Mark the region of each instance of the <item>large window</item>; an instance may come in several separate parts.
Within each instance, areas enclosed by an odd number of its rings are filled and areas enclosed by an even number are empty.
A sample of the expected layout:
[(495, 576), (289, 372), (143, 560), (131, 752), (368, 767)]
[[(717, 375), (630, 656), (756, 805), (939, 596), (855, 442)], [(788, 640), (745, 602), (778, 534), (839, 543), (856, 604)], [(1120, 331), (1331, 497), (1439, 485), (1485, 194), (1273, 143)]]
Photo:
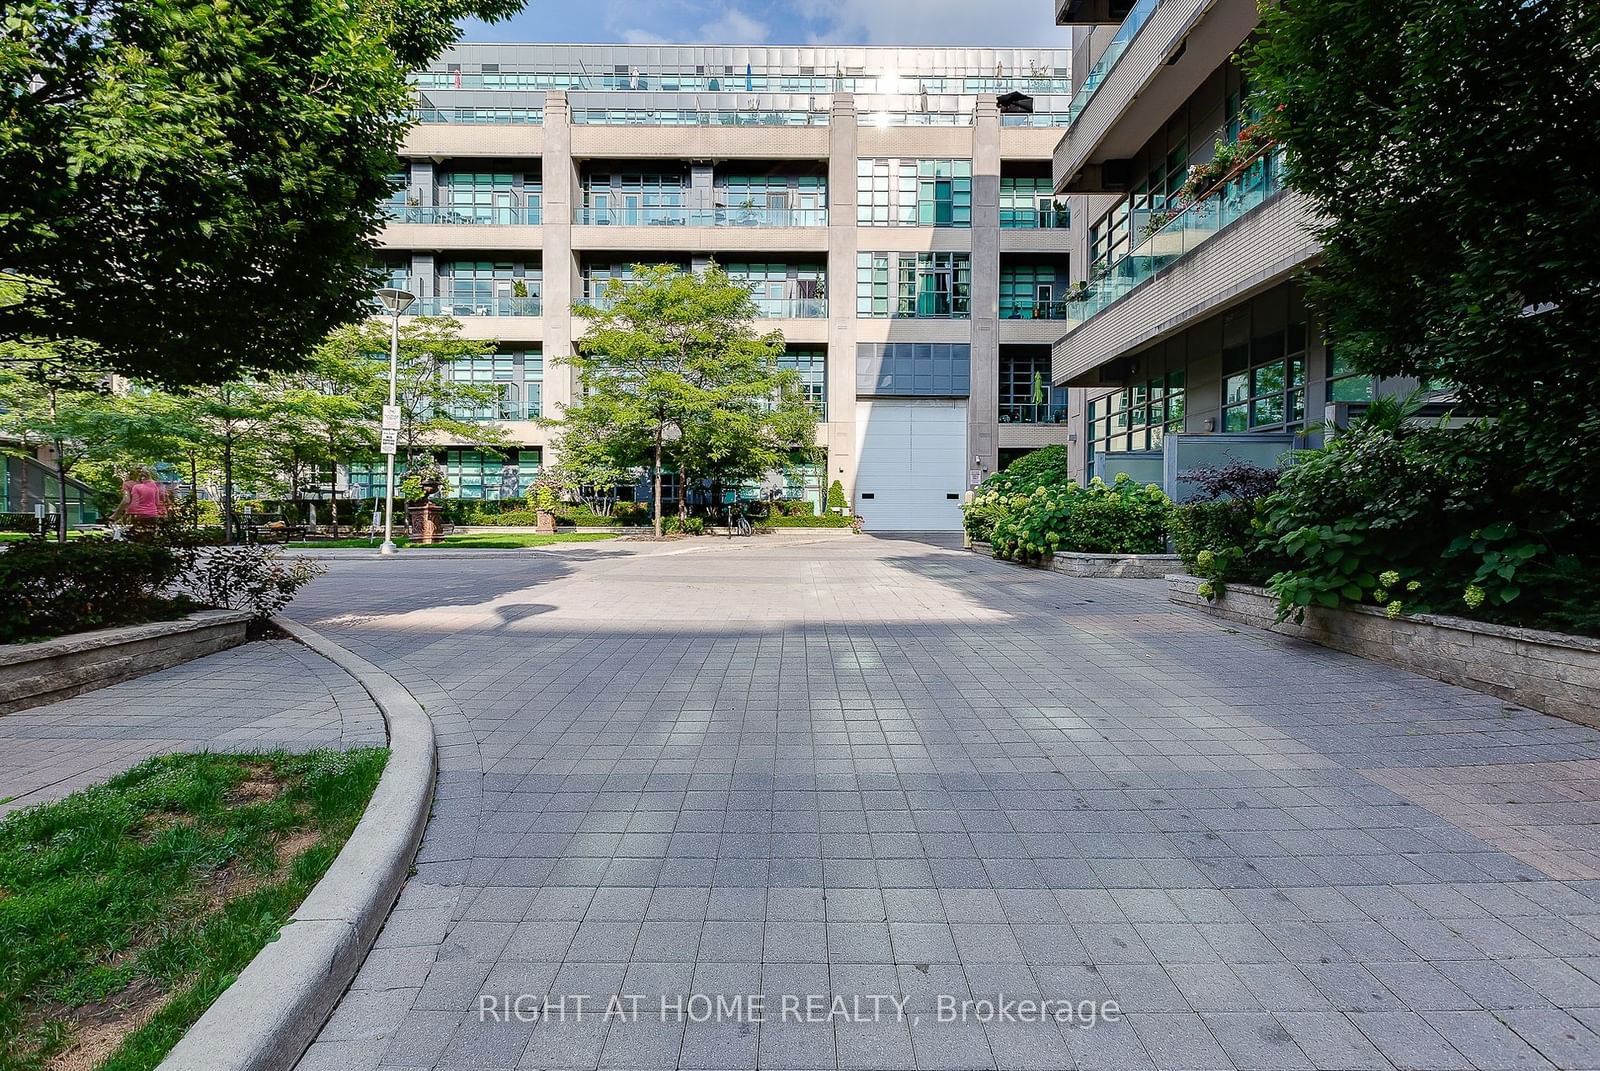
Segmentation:
[(1091, 459), (1102, 453), (1160, 449), (1165, 432), (1182, 432), (1185, 412), (1185, 373), (1182, 369), (1171, 371), (1089, 403), (1087, 412), (1088, 428), (1087, 456)]
[(972, 185), (971, 161), (967, 159), (858, 159), (858, 226), (912, 226), (971, 227)]
[(820, 226), (826, 223), (826, 180), (821, 176), (731, 176), (717, 178), (714, 192), (719, 224), (781, 226)]
[(537, 224), (540, 220), (541, 187), (537, 176), (520, 176), (505, 172), (449, 172), (440, 177), (440, 201), (453, 221), (495, 224)]
[(535, 266), (524, 268), (510, 262), (454, 261), (441, 265), (441, 311), (452, 316), (537, 315), (542, 288), (541, 269)]
[(1255, 300), (1225, 316), (1222, 324), (1223, 430), (1231, 432), (1291, 427), (1303, 424), (1306, 418), (1307, 318), (1303, 303), (1290, 287)]
[(1057, 202), (1052, 195), (1052, 179), (1048, 176), (1004, 177), (1000, 178), (999, 201), (999, 226), (1006, 229), (1027, 228), (1066, 228), (1070, 221), (1069, 212), (1064, 203)]
[(499, 385), (499, 396), (494, 402), (481, 406), (459, 406), (449, 414), (458, 420), (511, 420), (536, 419), (541, 415), (542, 399), (543, 359), (540, 350), (532, 350), (522, 353), (504, 353), (457, 360), (446, 366), (446, 373), (452, 381), (478, 385)]
[[(636, 265), (629, 263), (587, 265), (583, 268), (582, 279), (584, 300), (603, 308), (608, 300), (606, 296), (611, 281), (616, 280), (625, 286), (634, 280)], [(667, 263), (646, 266), (669, 267), (678, 271), (689, 271), (688, 265), (684, 263)]]
[(966, 318), (970, 315), (971, 266), (969, 253), (859, 253), (857, 275), (857, 315), (864, 317)]
[(780, 367), (795, 370), (799, 375), (801, 388), (807, 401), (822, 419), (826, 418), (827, 387), (826, 364), (826, 350), (818, 348), (796, 348), (786, 350), (780, 358)]
[(1374, 381), (1372, 377), (1356, 371), (1348, 359), (1336, 350), (1329, 349), (1329, 358), (1328, 400), (1334, 402), (1368, 402), (1374, 397)]
[(1024, 352), (1002, 346), (999, 359), (998, 414), (1000, 423), (1048, 423), (1063, 422), (1066, 418), (1066, 407), (1061, 392), (1051, 386), (1051, 355), (1048, 349)]
[(688, 185), (687, 175), (679, 173), (618, 172), (589, 175), (586, 179), (583, 194), (584, 201), (578, 222), (605, 225), (687, 224), (688, 220), (686, 201)]
[(769, 318), (818, 318), (826, 315), (824, 284), (825, 270), (821, 265), (772, 263), (734, 262), (724, 268), (731, 280), (751, 288), (760, 315)]
[(1062, 318), (1065, 310), (1064, 301), (1059, 300), (1066, 274), (1051, 263), (1008, 263), (1003, 266), (999, 278), (999, 318), (1004, 319), (1045, 319)]
[(507, 456), (496, 452), (465, 449), (448, 449), (443, 452), (443, 471), (451, 487), (451, 497), (492, 500), (519, 498), (538, 475), (542, 458), (540, 448), (522, 448)]

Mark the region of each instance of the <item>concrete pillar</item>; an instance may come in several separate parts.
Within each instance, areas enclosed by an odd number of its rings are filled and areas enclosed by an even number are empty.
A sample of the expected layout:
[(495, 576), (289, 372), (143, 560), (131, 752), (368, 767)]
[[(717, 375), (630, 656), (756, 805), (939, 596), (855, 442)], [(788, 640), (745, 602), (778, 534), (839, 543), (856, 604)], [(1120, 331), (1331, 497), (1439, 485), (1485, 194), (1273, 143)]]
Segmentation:
[(998, 390), (999, 340), (998, 307), (1000, 262), (999, 239), (1000, 118), (997, 103), (990, 97), (977, 102), (972, 137), (973, 202), (972, 206), (971, 377), (968, 405), (968, 468), (986, 476), (998, 470)]
[(847, 500), (853, 502), (857, 463), (855, 438), (856, 380), (856, 305), (857, 117), (854, 99), (850, 94), (837, 94), (832, 97), (829, 134), (828, 183), (828, 228), (827, 297), (829, 322), (827, 356), (827, 418), (825, 439), (829, 459), (823, 481), (824, 495), (834, 479), (842, 483)]
[[(576, 172), (571, 152), (571, 131), (569, 105), (565, 92), (553, 91), (547, 94), (544, 113), (544, 151), (542, 160), (543, 278), (542, 288), (543, 350), (544, 358), (543, 415), (557, 418), (574, 396), (575, 370), (562, 361), (573, 353), (573, 332), (571, 306), (577, 294), (577, 267), (572, 250), (571, 232), (576, 193)], [(554, 451), (546, 446), (543, 461), (547, 466), (555, 461)]]

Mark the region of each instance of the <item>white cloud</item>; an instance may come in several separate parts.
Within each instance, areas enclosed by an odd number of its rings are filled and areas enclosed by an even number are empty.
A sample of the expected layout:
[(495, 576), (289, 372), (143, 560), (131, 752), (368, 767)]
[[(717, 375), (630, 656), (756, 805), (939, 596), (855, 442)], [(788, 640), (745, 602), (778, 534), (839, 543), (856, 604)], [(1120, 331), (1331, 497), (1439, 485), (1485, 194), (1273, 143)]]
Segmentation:
[(712, 44), (758, 44), (767, 42), (771, 32), (768, 24), (735, 7), (728, 7), (718, 17), (703, 24), (698, 31), (697, 40)]
[(1070, 47), (1070, 30), (1055, 25), (1053, 0), (820, 0), (811, 0), (801, 9), (811, 25), (812, 42), (824, 44)]

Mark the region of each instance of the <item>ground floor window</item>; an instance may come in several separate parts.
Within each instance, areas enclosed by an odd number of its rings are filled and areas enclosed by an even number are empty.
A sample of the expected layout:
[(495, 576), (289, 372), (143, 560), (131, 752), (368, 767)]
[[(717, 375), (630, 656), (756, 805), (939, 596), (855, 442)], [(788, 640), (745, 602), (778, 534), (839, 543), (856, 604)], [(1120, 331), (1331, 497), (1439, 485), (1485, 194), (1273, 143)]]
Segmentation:
[(442, 468), (451, 488), (450, 497), (468, 499), (495, 500), (521, 497), (540, 471), (543, 452), (538, 448), (524, 448), (504, 454), (498, 452), (467, 449), (448, 449), (443, 451)]
[(1186, 405), (1185, 371), (1177, 369), (1089, 403), (1087, 413), (1088, 426), (1087, 455), (1090, 459), (1102, 453), (1160, 449), (1165, 432), (1182, 432)]
[(1255, 300), (1225, 316), (1222, 325), (1223, 431), (1231, 432), (1292, 427), (1305, 423), (1308, 328), (1307, 310), (1290, 287)]
[(1372, 377), (1355, 371), (1350, 361), (1336, 350), (1330, 349), (1329, 358), (1328, 397), (1331, 402), (1368, 402), (1374, 397), (1374, 381)]

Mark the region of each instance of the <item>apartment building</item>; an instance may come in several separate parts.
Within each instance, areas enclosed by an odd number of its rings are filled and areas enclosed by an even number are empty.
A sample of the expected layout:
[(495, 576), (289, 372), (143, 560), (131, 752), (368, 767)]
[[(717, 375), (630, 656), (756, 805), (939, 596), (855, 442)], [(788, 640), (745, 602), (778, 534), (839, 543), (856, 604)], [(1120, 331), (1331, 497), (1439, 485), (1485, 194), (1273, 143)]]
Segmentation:
[[(1297, 277), (1320, 253), (1306, 229), (1313, 217), (1303, 197), (1285, 188), (1283, 154), (1254, 127), (1247, 81), (1235, 55), (1259, 24), (1255, 0), (1057, 0), (1057, 22), (1072, 27), (1076, 87), (1053, 159), (1054, 191), (1068, 203), (1075, 225), (1069, 237), (1076, 284), (1064, 309), (1065, 327), (1053, 350), (1053, 384), (1069, 392), (1075, 475), (1159, 474), (1168, 435), (1262, 436), (1262, 442), (1286, 443), (1342, 404), (1361, 405), (1379, 392), (1407, 390), (1416, 384), (1359, 376), (1325, 343)], [(1271, 451), (1248, 451), (1249, 440), (1235, 440), (1246, 459), (1271, 457)]]
[[(1066, 391), (1050, 387), (1051, 345), (1059, 338), (1070, 271), (1069, 216), (1052, 192), (1051, 161), (1072, 95), (1069, 52), (1052, 49), (514, 45), (465, 44), (414, 76), (417, 110), (380, 247), (392, 283), (419, 296), (411, 313), (455, 315), (468, 335), (498, 342), (495, 356), (456, 368), (454, 375), (505, 385), (500, 411), (480, 415), (504, 422), (519, 444), (512, 457), (444, 446), (440, 457), (458, 493), (492, 498), (513, 492), (553, 459), (552, 432), (532, 421), (559, 414), (573, 396), (573, 370), (561, 362), (585, 330), (569, 309), (644, 263), (700, 270), (713, 261), (754, 289), (764, 331), (777, 328), (819, 411), (826, 462), (790, 484), (789, 493), (819, 499), (834, 479), (874, 529), (957, 529), (961, 492), (1020, 453), (1067, 439)], [(354, 465), (350, 481), (360, 493), (376, 470)]]

